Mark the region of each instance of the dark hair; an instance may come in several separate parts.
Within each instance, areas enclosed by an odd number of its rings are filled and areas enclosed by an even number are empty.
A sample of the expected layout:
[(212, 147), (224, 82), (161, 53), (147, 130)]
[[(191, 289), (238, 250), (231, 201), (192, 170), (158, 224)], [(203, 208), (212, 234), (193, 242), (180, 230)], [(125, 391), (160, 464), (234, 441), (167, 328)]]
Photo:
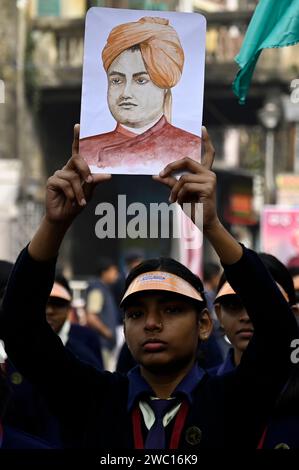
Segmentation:
[(0, 300), (3, 298), (6, 286), (11, 272), (13, 267), (13, 263), (7, 261), (1, 260), (0, 261)]
[(98, 262), (97, 273), (99, 276), (103, 275), (101, 274), (110, 268), (110, 267), (115, 266), (116, 266), (116, 264), (111, 258), (103, 256), (103, 257), (100, 258)]
[(289, 300), (289, 304), (292, 305), (296, 304), (296, 296), (293, 282), (292, 277), (287, 268), (283, 263), (274, 256), (270, 254), (266, 253), (259, 253), (260, 258), (264, 264), (268, 269), (274, 280), (284, 289), (288, 296)]
[(291, 266), (293, 267), (289, 267), (288, 270), (291, 276), (293, 277), (299, 275), (299, 266)]
[(194, 287), (201, 295), (203, 299), (203, 302), (199, 302), (195, 300), (193, 302), (198, 310), (199, 303), (201, 306), (200, 311), (204, 309), (207, 305), (202, 282), (199, 277), (194, 274), (186, 267), (179, 262), (171, 258), (160, 257), (162, 258), (157, 258), (143, 261), (137, 266), (131, 270), (126, 279), (125, 286), (125, 292), (129, 286), (134, 279), (141, 274), (152, 271), (164, 271), (178, 276), (186, 281)]
[[(266, 267), (270, 273), (273, 279), (284, 289), (288, 296), (289, 300), (289, 305), (293, 305), (296, 304), (296, 296), (293, 281), (291, 276), (288, 270), (285, 265), (274, 256), (270, 254), (261, 252), (258, 254), (263, 263)], [(225, 273), (223, 273), (220, 279), (218, 284), (216, 293), (218, 293), (223, 285), (226, 281)]]
[(128, 264), (129, 264), (133, 262), (133, 261), (142, 260), (144, 259), (144, 251), (140, 249), (130, 249), (125, 252), (124, 259), (127, 265)]
[(210, 281), (213, 277), (218, 275), (220, 273), (221, 269), (221, 268), (218, 263), (209, 262), (204, 265), (204, 272), (203, 277), (204, 281)]

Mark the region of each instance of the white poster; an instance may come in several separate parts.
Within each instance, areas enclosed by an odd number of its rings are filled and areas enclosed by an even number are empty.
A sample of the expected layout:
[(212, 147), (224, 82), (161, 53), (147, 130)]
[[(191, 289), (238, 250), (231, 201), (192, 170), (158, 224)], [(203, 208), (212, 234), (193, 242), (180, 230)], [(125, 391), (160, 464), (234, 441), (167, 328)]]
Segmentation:
[(158, 174), (166, 164), (187, 156), (199, 161), (201, 149), (200, 140), (202, 120), (205, 53), (206, 20), (201, 14), (152, 11), (145, 11), (103, 8), (92, 8), (87, 12), (86, 23), (81, 112), (80, 153), (88, 163), (93, 173), (138, 174)]

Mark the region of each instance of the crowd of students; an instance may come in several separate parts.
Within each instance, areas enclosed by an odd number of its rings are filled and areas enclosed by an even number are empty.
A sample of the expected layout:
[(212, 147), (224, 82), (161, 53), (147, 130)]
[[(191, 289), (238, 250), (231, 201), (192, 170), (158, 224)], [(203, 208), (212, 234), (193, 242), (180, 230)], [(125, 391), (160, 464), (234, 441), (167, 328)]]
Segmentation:
[[(206, 449), (298, 447), (299, 423), (296, 413), (299, 394), (298, 369), (291, 361), (291, 342), (298, 337), (296, 296), (292, 279), (286, 268), (273, 256), (256, 253), (237, 242), (218, 219), (216, 203), (216, 178), (212, 169), (214, 150), (207, 132), (203, 127), (204, 154), (201, 164), (186, 157), (171, 163), (154, 179), (170, 188), (170, 202), (193, 203), (192, 220), (196, 222), (195, 213), (198, 203), (203, 203), (203, 233), (218, 254), (224, 273), (216, 290), (215, 299), (207, 298), (202, 281), (183, 265), (169, 257), (141, 261), (128, 274), (120, 304), (128, 361), (124, 373), (103, 371), (101, 364), (102, 358), (92, 331), (87, 328), (71, 325), (67, 318), (72, 296), (64, 279), (55, 277), (55, 269), (59, 248), (68, 229), (92, 196), (94, 186), (110, 179), (111, 175), (91, 175), (88, 166), (78, 153), (78, 126), (76, 126), (71, 160), (47, 181), (45, 215), (29, 246), (23, 249), (14, 265), (5, 291), (0, 314), (0, 337), (4, 342), (9, 374), (24, 379), (24, 389), (14, 409), (15, 390), (9, 390), (4, 370), (1, 375), (1, 444), (3, 448), (138, 449), (177, 449), (195, 452)], [(204, 348), (212, 338), (217, 343), (209, 308), (214, 303), (219, 325), (232, 345), (224, 362), (216, 366), (209, 360), (213, 345)], [(29, 412), (37, 416), (44, 429), (35, 429), (28, 419), (26, 430), (21, 424)], [(93, 319), (93, 324), (99, 332), (102, 327)], [(206, 357), (203, 364), (199, 352), (203, 350)], [(113, 339), (106, 330), (107, 345)], [(94, 297), (89, 299), (92, 306), (96, 303)], [(86, 339), (82, 342), (77, 341), (79, 336)]]

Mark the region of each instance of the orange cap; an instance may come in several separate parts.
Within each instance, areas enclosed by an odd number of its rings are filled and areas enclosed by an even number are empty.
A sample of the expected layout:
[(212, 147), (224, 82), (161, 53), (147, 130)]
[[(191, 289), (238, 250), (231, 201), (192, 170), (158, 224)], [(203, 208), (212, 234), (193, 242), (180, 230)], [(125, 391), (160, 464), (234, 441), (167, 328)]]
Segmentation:
[(123, 302), (129, 296), (138, 292), (153, 290), (167, 291), (179, 294), (193, 299), (198, 301), (203, 302), (203, 298), (199, 292), (190, 284), (182, 278), (171, 273), (159, 271), (154, 271), (141, 274), (134, 279), (130, 284), (123, 297), (120, 304), (122, 306)]
[(228, 295), (236, 295), (236, 292), (232, 289), (231, 285), (227, 282), (225, 282), (217, 294), (214, 301), (215, 302), (221, 297)]
[(52, 290), (50, 294), (50, 297), (54, 297), (63, 299), (70, 302), (71, 300), (71, 296), (69, 292), (63, 286), (58, 283), (54, 282), (54, 284)]
[[(221, 288), (217, 294), (215, 298), (214, 303), (218, 303), (216, 302), (220, 300), (218, 299), (221, 298), (227, 295), (237, 295), (236, 293), (228, 282), (226, 281)], [(276, 284), (286, 301), (289, 303), (289, 298), (286, 292), (282, 286), (278, 283), (276, 281)]]

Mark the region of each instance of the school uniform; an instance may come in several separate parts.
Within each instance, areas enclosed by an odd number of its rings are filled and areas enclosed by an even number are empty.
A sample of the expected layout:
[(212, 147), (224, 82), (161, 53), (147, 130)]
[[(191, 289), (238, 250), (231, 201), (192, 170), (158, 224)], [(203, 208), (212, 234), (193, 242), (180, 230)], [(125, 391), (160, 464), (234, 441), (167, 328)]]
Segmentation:
[[(272, 416), (266, 426), (263, 433), (260, 441), (258, 445), (258, 449), (299, 449), (299, 418), (296, 414), (296, 410), (294, 407), (294, 415), (292, 416), (286, 413), (281, 416)], [(214, 376), (220, 376), (235, 370), (234, 355), (234, 351), (232, 347), (228, 353), (225, 360), (221, 366), (212, 368), (208, 370), (209, 375)]]
[[(41, 394), (38, 387), (32, 385), (15, 367), (9, 359), (5, 362), (6, 376), (6, 381), (11, 392), (11, 401), (10, 405), (6, 411), (6, 422), (14, 428), (23, 432), (27, 432), (39, 438), (45, 439), (48, 443), (58, 448), (62, 447), (60, 428), (58, 420), (51, 411), (47, 403)], [(100, 345), (98, 335), (88, 328), (77, 325), (66, 321), (63, 326), (58, 335), (66, 348), (77, 358), (94, 367), (103, 370), (103, 366)]]
[(103, 362), (101, 350), (101, 346), (100, 339), (96, 332), (87, 327), (82, 326), (77, 324), (70, 324), (66, 342), (65, 347), (69, 350), (81, 360), (101, 370), (103, 369)]
[(230, 348), (223, 363), (218, 366), (211, 368), (208, 369), (208, 371), (209, 375), (214, 376), (220, 376), (229, 372), (232, 372), (235, 368), (234, 356), (234, 352), (233, 348)]
[[(69, 447), (94, 449), (131, 448), (136, 447), (137, 422), (144, 427), (141, 400), (153, 398), (151, 389), (138, 393), (139, 382), (134, 375), (123, 376), (117, 373), (101, 372), (80, 362), (66, 349), (47, 323), (45, 317), (45, 307), (54, 278), (55, 261), (39, 262), (32, 260), (26, 248), (20, 255), (14, 267), (3, 303), (3, 309), (0, 315), (0, 329), (8, 354), (21, 372), (38, 385), (61, 422), (65, 444)], [(182, 450), (195, 452), (202, 449), (256, 448), (280, 392), (287, 380), (291, 368), (290, 353), (290, 342), (298, 336), (297, 324), (291, 311), (276, 285), (256, 253), (244, 248), (242, 257), (237, 263), (224, 267), (228, 281), (240, 296), (253, 324), (255, 333), (237, 369), (222, 376), (211, 377), (200, 369), (191, 371), (191, 385), (176, 397), (181, 408), (186, 410), (177, 445)], [(165, 445), (169, 447), (169, 437)]]
[(97, 279), (92, 281), (88, 287), (86, 295), (86, 300), (87, 310), (88, 310), (96, 314), (100, 319), (109, 329), (113, 335), (112, 339), (108, 339), (103, 336), (98, 335), (101, 341), (102, 346), (104, 350), (112, 351), (116, 345), (116, 328), (118, 324), (119, 312), (109, 286), (104, 283), (99, 279)]
[(287, 416), (275, 417), (270, 420), (265, 430), (258, 446), (259, 449), (299, 449), (299, 419), (298, 414), (294, 416)]
[(35, 449), (44, 450), (54, 448), (44, 441), (35, 436), (26, 433), (8, 426), (2, 426), (0, 421), (0, 449), (3, 450), (26, 450), (24, 449), (31, 450)]
[(219, 346), (215, 330), (213, 330), (211, 334), (207, 340), (203, 341), (199, 344), (198, 353), (198, 360), (203, 368), (207, 369), (219, 366), (223, 362), (223, 358), (221, 350)]

